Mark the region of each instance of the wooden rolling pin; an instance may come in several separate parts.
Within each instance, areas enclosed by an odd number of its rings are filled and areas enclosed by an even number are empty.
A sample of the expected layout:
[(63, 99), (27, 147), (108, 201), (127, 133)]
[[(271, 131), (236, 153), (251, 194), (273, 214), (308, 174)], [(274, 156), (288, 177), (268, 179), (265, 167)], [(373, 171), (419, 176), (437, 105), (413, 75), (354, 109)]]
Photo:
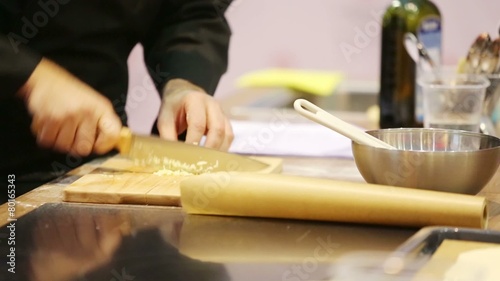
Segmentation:
[(200, 214), (278, 218), (345, 222), (418, 227), (434, 225), (463, 227), (486, 228), (487, 220), (486, 198), (475, 196), (388, 186), (295, 176), (223, 172), (196, 176), (181, 182), (181, 204), (187, 213)]

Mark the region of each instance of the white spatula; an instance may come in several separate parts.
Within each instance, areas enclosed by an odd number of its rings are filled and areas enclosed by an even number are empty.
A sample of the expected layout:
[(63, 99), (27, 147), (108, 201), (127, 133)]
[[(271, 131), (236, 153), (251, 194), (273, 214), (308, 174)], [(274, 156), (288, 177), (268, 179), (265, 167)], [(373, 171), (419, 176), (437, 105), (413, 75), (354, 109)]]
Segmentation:
[(396, 148), (366, 133), (360, 129), (334, 116), (310, 102), (304, 99), (297, 99), (294, 103), (294, 107), (297, 112), (307, 118), (313, 121), (331, 129), (337, 132), (358, 143), (371, 146), (388, 149), (396, 149)]

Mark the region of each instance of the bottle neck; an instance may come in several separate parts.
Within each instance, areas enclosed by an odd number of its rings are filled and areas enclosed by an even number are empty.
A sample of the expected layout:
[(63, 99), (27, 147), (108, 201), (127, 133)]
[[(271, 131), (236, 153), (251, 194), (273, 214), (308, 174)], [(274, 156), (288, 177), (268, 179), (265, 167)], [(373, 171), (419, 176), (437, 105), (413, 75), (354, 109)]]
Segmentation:
[(418, 5), (419, 4), (423, 4), (429, 2), (429, 0), (395, 0), (393, 1), (398, 2), (404, 5), (404, 4), (413, 3)]

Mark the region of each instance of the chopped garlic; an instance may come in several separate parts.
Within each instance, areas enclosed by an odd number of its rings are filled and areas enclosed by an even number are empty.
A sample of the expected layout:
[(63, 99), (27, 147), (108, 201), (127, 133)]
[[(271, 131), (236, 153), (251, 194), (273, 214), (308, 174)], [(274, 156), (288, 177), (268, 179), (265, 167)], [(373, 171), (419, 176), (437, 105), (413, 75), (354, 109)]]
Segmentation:
[(184, 171), (179, 171), (181, 170), (174, 171), (166, 169), (161, 169), (153, 173), (156, 175), (163, 176), (185, 176), (192, 175), (194, 174)]
[(167, 158), (153, 157), (149, 157), (136, 162), (136, 164), (143, 166), (157, 166), (162, 167), (153, 174), (160, 175), (194, 175), (208, 173), (212, 172), (219, 165), (218, 161), (213, 165), (208, 165), (208, 161), (199, 161), (195, 164), (190, 164), (182, 162), (181, 161)]

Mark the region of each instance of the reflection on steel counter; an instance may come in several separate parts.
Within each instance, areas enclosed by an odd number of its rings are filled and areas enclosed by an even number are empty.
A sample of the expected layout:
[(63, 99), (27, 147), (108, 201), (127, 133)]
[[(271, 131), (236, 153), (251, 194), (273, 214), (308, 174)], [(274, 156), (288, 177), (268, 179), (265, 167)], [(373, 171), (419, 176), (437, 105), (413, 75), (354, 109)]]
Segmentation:
[[(208, 280), (260, 281), (275, 280), (328, 280), (331, 266), (343, 255), (358, 251), (370, 250), (391, 252), (414, 233), (415, 229), (292, 220), (202, 216), (187, 215), (179, 208), (121, 205), (57, 203), (44, 205), (19, 219), (16, 223), (15, 274), (7, 275), (13, 281), (87, 281)], [(0, 242), (0, 253), (7, 253), (10, 247), (3, 238)], [(0, 237), (4, 237), (8, 231), (5, 227), (0, 230)], [(6, 255), (2, 254), (0, 262), (4, 268)], [(3, 277), (8, 270), (1, 268)]]
[[(2, 275), (11, 274), (8, 280), (19, 281), (30, 281), (113, 280), (168, 280), (230, 280), (223, 264), (202, 262), (184, 256), (171, 244), (165, 238), (162, 229), (151, 226), (145, 219), (140, 227), (138, 221), (122, 210), (107, 208), (102, 209), (62, 207), (60, 203), (56, 205), (46, 205), (20, 219), (16, 226), (15, 263), (15, 273), (3, 271)], [(4, 239), (0, 247), (2, 253), (6, 253), (10, 247)], [(0, 233), (6, 232), (4, 227)], [(40, 216), (37, 212), (45, 213)]]

